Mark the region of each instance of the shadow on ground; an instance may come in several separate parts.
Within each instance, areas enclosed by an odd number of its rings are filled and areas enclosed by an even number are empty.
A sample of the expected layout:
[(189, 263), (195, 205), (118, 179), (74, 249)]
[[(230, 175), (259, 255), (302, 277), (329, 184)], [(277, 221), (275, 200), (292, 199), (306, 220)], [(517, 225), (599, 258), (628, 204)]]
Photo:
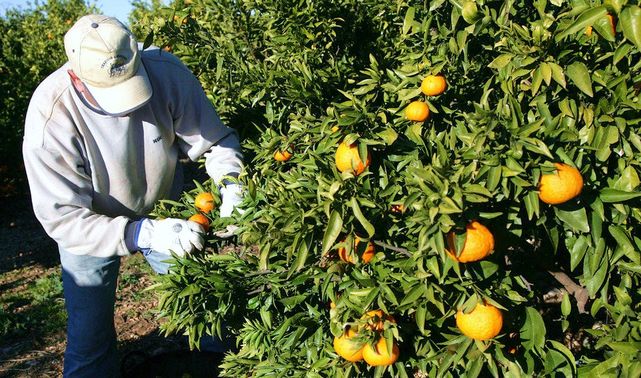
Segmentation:
[(121, 359), (121, 372), (122, 378), (171, 378), (175, 377), (208, 378), (218, 377), (219, 372), (218, 365), (222, 362), (223, 354), (219, 353), (200, 351), (190, 351), (185, 338), (175, 337), (164, 337), (155, 331), (141, 338), (120, 345)]

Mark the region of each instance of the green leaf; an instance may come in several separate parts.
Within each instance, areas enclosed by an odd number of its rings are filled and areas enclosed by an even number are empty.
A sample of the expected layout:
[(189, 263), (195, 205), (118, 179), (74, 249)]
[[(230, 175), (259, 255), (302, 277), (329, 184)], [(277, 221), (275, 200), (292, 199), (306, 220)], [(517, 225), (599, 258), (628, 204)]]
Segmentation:
[(368, 234), (369, 238), (373, 236), (375, 232), (374, 226), (366, 219), (361, 210), (357, 200), (354, 196), (351, 200), (351, 205), (355, 216), (360, 223)]
[(568, 291), (564, 291), (562, 300), (561, 305), (561, 309), (562, 315), (566, 317), (570, 315), (572, 307), (571, 308), (571, 303), (569, 297)]
[(378, 136), (381, 137), (386, 144), (389, 145), (393, 144), (397, 139), (398, 138), (398, 134), (393, 128), (389, 127), (387, 128), (386, 128), (382, 131), (378, 133)]
[(569, 35), (579, 33), (579, 32), (583, 33), (587, 27), (593, 25), (599, 18), (604, 17), (607, 13), (607, 9), (603, 6), (587, 9), (586, 11), (582, 12), (580, 16), (562, 32), (555, 37), (555, 40), (558, 42)]
[(620, 25), (621, 25), (624, 37), (633, 43), (637, 48), (637, 49), (641, 50), (641, 7), (634, 5), (630, 5), (623, 9), (620, 15), (619, 20)]
[(629, 258), (633, 261), (637, 263), (641, 263), (641, 261), (639, 257), (639, 253), (635, 251), (635, 248), (624, 229), (620, 226), (616, 225), (610, 225), (608, 228), (609, 232), (616, 241), (618, 245), (622, 250), (623, 254)]
[(526, 307), (526, 317), (524, 325), (520, 328), (520, 337), (523, 347), (528, 351), (541, 351), (545, 344), (546, 327), (542, 317), (539, 313), (538, 310), (532, 307)]
[(549, 62), (548, 64), (550, 67), (552, 71), (552, 78), (560, 85), (564, 88), (566, 87), (566, 83), (565, 74), (562, 67), (557, 64), (553, 62)]
[(323, 238), (323, 243), (322, 241), (323, 249), (322, 251), (324, 255), (332, 248), (342, 229), (343, 221), (341, 215), (335, 209), (331, 214)]
[(588, 70), (585, 64), (581, 62), (575, 62), (568, 66), (566, 70), (567, 74), (570, 79), (582, 92), (591, 97), (593, 97), (592, 81)]
[(636, 198), (641, 197), (641, 192), (629, 192), (610, 188), (606, 188), (601, 190), (599, 194), (599, 198), (605, 203), (614, 203), (623, 202), (632, 199)]
[(615, 42), (615, 32), (610, 21), (610, 17), (606, 16), (599, 18), (593, 26), (597, 33), (607, 40), (611, 42)]
[(403, 34), (408, 34), (408, 33), (411, 28), (413, 23), (414, 23), (415, 9), (414, 7), (409, 7), (405, 16), (403, 24)]
[(507, 54), (502, 54), (500, 55), (491, 62), (488, 66), (490, 68), (501, 69), (511, 62), (511, 61), (514, 57), (514, 55), (510, 53), (505, 53)]
[(583, 236), (579, 236), (572, 246), (570, 252), (570, 262), (571, 270), (573, 271), (583, 259), (588, 248), (587, 237)]
[(574, 210), (563, 210), (557, 207), (554, 208), (556, 216), (572, 229), (576, 231), (584, 232), (586, 233), (590, 231), (590, 228), (587, 215), (585, 208), (581, 208)]

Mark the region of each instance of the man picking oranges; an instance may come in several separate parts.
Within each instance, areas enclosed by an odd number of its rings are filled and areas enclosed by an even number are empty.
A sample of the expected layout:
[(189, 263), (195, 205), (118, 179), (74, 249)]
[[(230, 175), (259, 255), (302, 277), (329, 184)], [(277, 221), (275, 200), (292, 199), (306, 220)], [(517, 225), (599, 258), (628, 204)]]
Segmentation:
[(116, 376), (118, 371), (115, 330), (113, 321), (116, 284), (121, 257), (141, 250), (150, 264), (159, 274), (167, 271), (171, 254), (183, 256), (203, 247), (202, 226), (196, 222), (180, 219), (153, 220), (145, 217), (159, 199), (177, 198), (182, 190), (182, 173), (178, 158), (182, 153), (194, 161), (205, 155), (206, 171), (221, 188), (220, 216), (229, 216), (240, 202), (241, 188), (230, 181), (242, 171), (241, 155), (237, 134), (222, 123), (195, 76), (175, 57), (168, 52), (153, 48), (142, 51), (132, 33), (116, 19), (100, 15), (88, 15), (79, 19), (65, 35), (64, 42), (68, 62), (43, 81), (33, 94), (26, 117), (23, 153), (32, 196), (34, 212), (46, 231), (58, 244), (63, 272), (63, 286), (68, 319), (64, 377), (95, 377)]

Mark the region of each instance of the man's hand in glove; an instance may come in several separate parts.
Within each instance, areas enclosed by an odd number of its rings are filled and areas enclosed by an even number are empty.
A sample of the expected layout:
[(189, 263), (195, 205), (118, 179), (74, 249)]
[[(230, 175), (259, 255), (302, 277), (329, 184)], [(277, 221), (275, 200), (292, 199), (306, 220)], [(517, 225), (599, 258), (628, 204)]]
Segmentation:
[(220, 217), (229, 217), (232, 213), (235, 208), (242, 214), (242, 210), (236, 207), (242, 202), (242, 187), (238, 184), (229, 184), (220, 188), (221, 198)]
[(204, 245), (204, 241), (203, 236), (204, 230), (202, 226), (196, 222), (173, 218), (158, 220), (145, 219), (131, 224), (133, 230), (127, 230), (127, 239), (133, 238), (133, 241), (136, 248), (141, 250), (150, 249), (168, 255), (172, 252), (181, 257), (196, 250), (201, 250)]

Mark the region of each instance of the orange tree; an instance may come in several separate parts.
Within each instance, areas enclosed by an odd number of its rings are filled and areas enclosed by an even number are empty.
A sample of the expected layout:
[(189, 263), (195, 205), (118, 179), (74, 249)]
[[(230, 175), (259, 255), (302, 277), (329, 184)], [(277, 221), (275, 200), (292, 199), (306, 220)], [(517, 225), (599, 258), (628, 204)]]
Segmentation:
[[(239, 227), (235, 241), (221, 240), (209, 234), (207, 250), (177, 262), (171, 274), (159, 278), (160, 306), (166, 332), (188, 332), (194, 346), (203, 333), (220, 333), (223, 328), (236, 339), (237, 348), (224, 358), (223, 376), (492, 376), (549, 375), (639, 376), (641, 262), (639, 168), (641, 161), (639, 86), (636, 76), (641, 66), (641, 8), (630, 1), (499, 0), (401, 1), (364, 0), (300, 1), (296, 0), (228, 1), (179, 1), (150, 20), (148, 41), (171, 47), (197, 74), (224, 120), (241, 132), (248, 168), (240, 179), (246, 190), (242, 214), (219, 220), (215, 209), (209, 214), (213, 231), (234, 222)], [(204, 182), (177, 202), (160, 202), (155, 215), (188, 217), (195, 212), (193, 197), (204, 190), (216, 192), (214, 183)], [(336, 168), (336, 151), (342, 143), (356, 147), (351, 169)], [(444, 76), (446, 83), (427, 95), (421, 91), (422, 80), (429, 75)], [(416, 100), (425, 103), (430, 110), (408, 120), (405, 108)], [(275, 152), (288, 150), (288, 159), (274, 159)]]

